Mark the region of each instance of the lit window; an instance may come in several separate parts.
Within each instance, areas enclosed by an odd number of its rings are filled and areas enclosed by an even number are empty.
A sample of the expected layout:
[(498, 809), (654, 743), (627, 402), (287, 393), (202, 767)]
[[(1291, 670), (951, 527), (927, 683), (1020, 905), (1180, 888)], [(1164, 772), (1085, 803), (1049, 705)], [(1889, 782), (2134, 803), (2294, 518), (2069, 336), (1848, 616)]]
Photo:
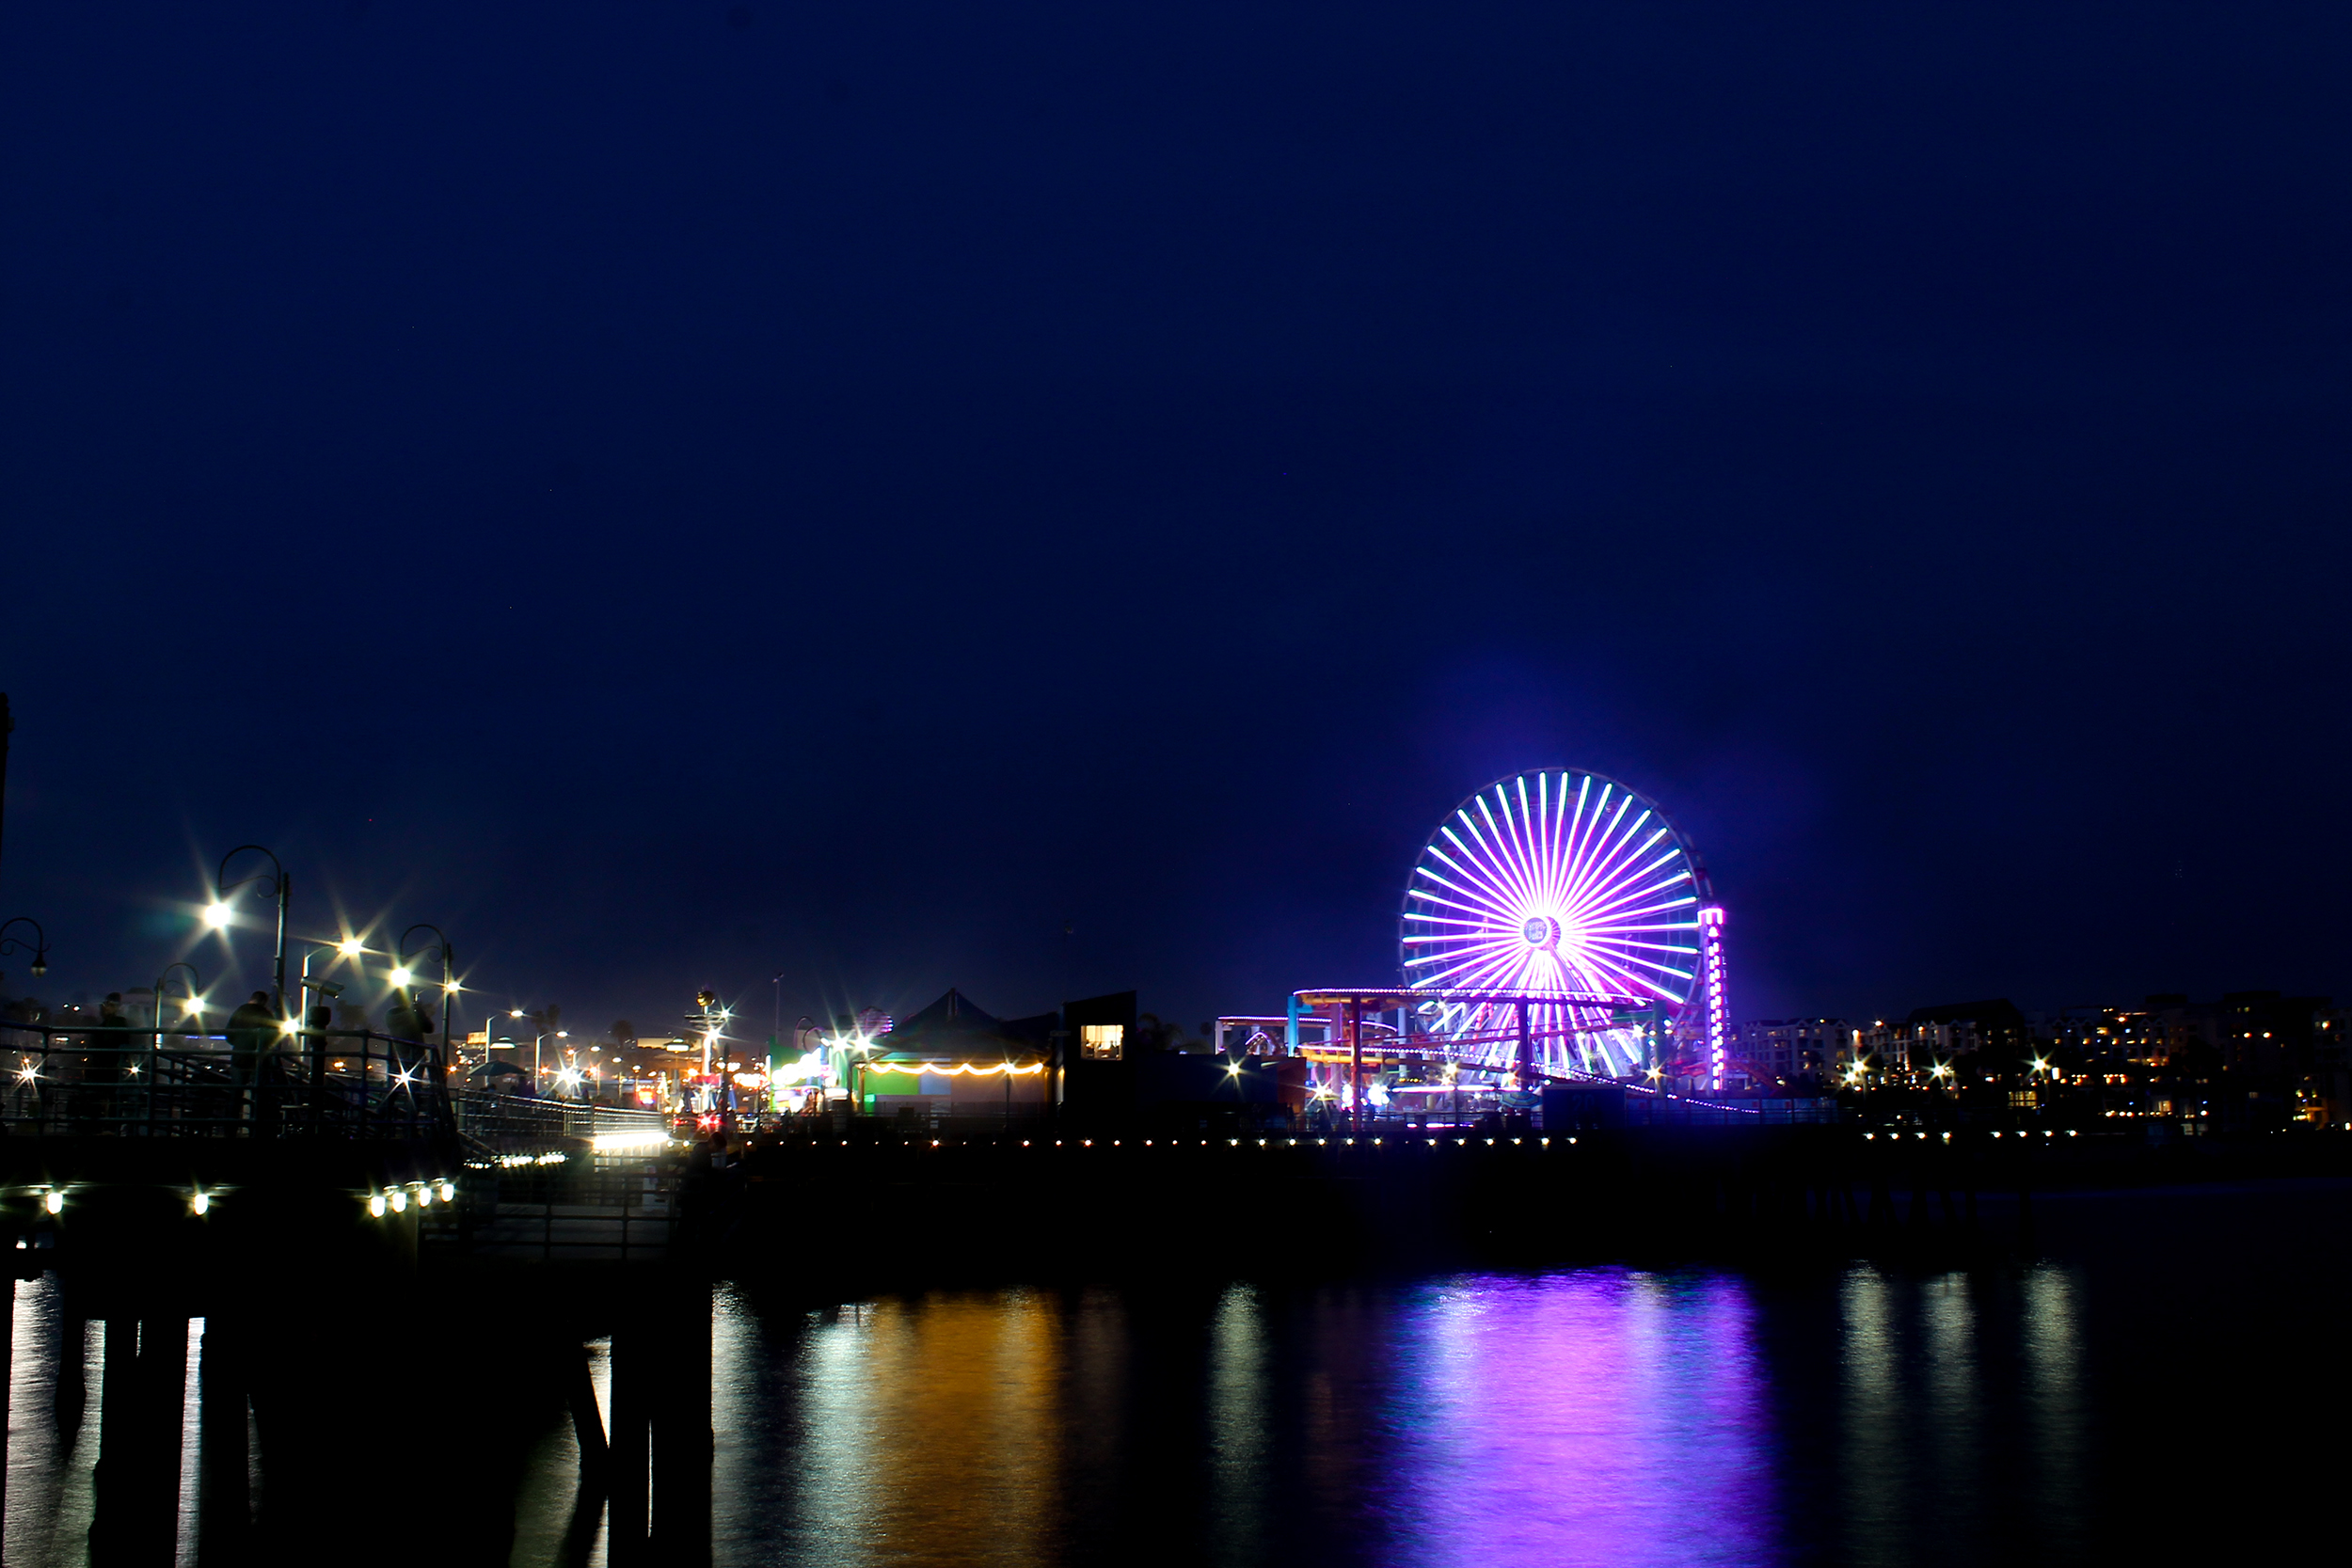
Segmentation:
[(1082, 1057), (1089, 1060), (1118, 1061), (1123, 1057), (1123, 1024), (1083, 1024), (1080, 1028)]

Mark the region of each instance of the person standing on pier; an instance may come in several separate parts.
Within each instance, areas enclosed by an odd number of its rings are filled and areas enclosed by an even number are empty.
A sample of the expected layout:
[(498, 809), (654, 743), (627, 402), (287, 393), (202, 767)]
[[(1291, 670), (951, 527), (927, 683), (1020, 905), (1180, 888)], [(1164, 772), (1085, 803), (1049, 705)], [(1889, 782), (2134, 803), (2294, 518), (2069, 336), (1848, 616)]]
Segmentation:
[(234, 1088), (232, 1119), (245, 1120), (246, 1097), (257, 1082), (262, 1054), (270, 1048), (278, 1026), (266, 991), (257, 990), (231, 1013), (225, 1031), (230, 1049)]
[(89, 1037), (89, 1050), (86, 1055), (85, 1080), (95, 1085), (93, 1114), (102, 1122), (110, 1122), (128, 1114), (127, 1085), (135, 1081), (129, 1021), (120, 992), (109, 992), (100, 1006), (98, 1030)]

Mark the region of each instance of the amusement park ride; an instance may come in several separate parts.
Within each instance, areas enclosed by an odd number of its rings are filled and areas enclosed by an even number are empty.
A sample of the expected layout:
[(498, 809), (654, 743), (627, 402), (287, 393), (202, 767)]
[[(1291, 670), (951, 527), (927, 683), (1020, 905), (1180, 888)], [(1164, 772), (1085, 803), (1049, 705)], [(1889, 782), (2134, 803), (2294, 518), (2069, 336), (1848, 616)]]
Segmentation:
[[(1624, 784), (1596, 773), (1563, 768), (1507, 777), (1469, 797), (1433, 833), (1415, 863), (1399, 920), (1400, 986), (1312, 989), (1292, 994), (1281, 1051), (1309, 1061), (1316, 1097), (1356, 1117), (1378, 1103), (1441, 1111), (1469, 1094), (1505, 1104), (1532, 1102), (1544, 1084), (1620, 1084), (1635, 1093), (1665, 1093), (1669, 1084), (1718, 1092), (1724, 1087), (1729, 1029), (1724, 991), (1724, 916), (1696, 851), (1658, 805)], [(1273, 1024), (1277, 1020), (1227, 1020), (1224, 1024)], [(1274, 1049), (1263, 1028), (1250, 1037)]]

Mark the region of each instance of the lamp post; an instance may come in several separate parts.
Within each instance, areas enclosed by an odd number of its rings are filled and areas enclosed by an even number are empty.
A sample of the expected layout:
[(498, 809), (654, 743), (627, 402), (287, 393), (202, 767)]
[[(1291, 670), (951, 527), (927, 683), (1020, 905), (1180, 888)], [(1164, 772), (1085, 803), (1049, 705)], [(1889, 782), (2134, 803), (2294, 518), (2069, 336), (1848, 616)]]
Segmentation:
[[(287, 1033), (295, 1035), (298, 1046), (304, 1035), (298, 1024), (307, 1021), (310, 992), (316, 990), (329, 1000), (340, 998), (343, 988), (331, 982), (311, 980), (310, 972), (311, 957), (316, 950), (330, 949), (342, 958), (356, 961), (366, 950), (358, 938), (346, 935), (339, 939), (294, 938), (303, 947), (297, 978), (297, 992), (294, 1009), (282, 1022)], [(309, 1035), (310, 1079), (313, 1096), (323, 1096), (326, 1080), (327, 1041), (325, 1030)]]
[(153, 1042), (149, 1054), (145, 1089), (151, 1136), (157, 1062), (164, 1030), (165, 994), (168, 980), (174, 973), (183, 971), (186, 974), (188, 994), (183, 1002), (183, 1021), (195, 1021), (199, 1027), (202, 1000), (199, 988), (199, 976), (192, 963), (183, 960), (170, 964), (156, 980), (153, 991)]
[[(216, 871), (214, 905), (206, 911), (209, 921), (217, 927), (225, 927), (228, 920), (227, 900), (233, 892), (257, 883), (260, 896), (274, 899), (276, 906), (276, 941), (274, 961), (274, 1002), (280, 1019), (287, 1019), (286, 987), (286, 932), (290, 901), (290, 878), (274, 853), (263, 846), (249, 844), (237, 847), (223, 856)], [(232, 883), (227, 880), (226, 872), (230, 862), (247, 850), (260, 853), (271, 860), (272, 874), (254, 873)]]
[[(408, 945), (409, 938), (420, 931), (430, 932), (436, 941), (416, 952), (416, 958), (437, 958), (440, 967), (443, 1014), (440, 1025), (447, 1057), (443, 1077), (445, 1089), (448, 1077), (458, 1066), (458, 1037), (454, 1024), (454, 997), (459, 988), (453, 974), (453, 947), (446, 934), (431, 923), (416, 923), (402, 933), (396, 944), (396, 962), (402, 973), (412, 973), (413, 965)], [(485, 1012), (485, 1067), (488, 1061), (489, 1025)]]
[[(0, 926), (0, 956), (21, 951), (30, 952), (33, 958), (28, 971), (36, 979), (46, 975), (48, 946), (43, 929), (38, 922), (28, 917), (12, 917)], [(30, 927), (33, 933), (29, 947), (24, 939), (9, 937), (7, 933), (19, 925)]]

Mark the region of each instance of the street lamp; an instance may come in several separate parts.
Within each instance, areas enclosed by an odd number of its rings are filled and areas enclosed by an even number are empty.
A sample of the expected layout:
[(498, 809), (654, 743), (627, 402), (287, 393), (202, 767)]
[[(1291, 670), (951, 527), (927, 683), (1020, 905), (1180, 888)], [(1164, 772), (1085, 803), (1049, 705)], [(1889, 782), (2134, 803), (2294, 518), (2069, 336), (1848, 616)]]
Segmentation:
[(156, 1063), (164, 1032), (166, 991), (168, 980), (174, 973), (185, 971), (187, 994), (183, 1000), (183, 1028), (192, 1023), (199, 1028), (202, 999), (199, 990), (199, 977), (192, 963), (183, 960), (170, 964), (156, 980), (153, 991), (153, 1046), (150, 1053), (146, 1077), (146, 1089), (151, 1117), (152, 1101), (156, 1081)]
[[(453, 947), (446, 934), (430, 923), (416, 923), (403, 932), (396, 945), (397, 973), (409, 976), (398, 983), (405, 987), (412, 980), (416, 958), (437, 958), (440, 967), (442, 998), (442, 1035), (450, 1067), (457, 1064), (457, 1051), (453, 998), (459, 988), (453, 974)], [(429, 932), (437, 940), (411, 956), (407, 942), (419, 931)], [(485, 1064), (487, 1059), (488, 1026), (485, 1016)]]
[(717, 1035), (717, 1025), (713, 1021), (713, 1012), (720, 999), (713, 990), (704, 990), (697, 992), (695, 999), (700, 1014), (701, 1035), (701, 1076), (707, 1078), (711, 1071), (712, 1047)]
[[(330, 950), (342, 958), (356, 960), (367, 951), (360, 938), (347, 934), (338, 939), (293, 938), (303, 948), (297, 978), (298, 995), (294, 1012), (306, 1022), (310, 992), (314, 990), (329, 1001), (340, 998), (343, 988), (334, 983), (310, 979), (310, 961), (314, 951)], [(324, 1030), (311, 1036), (310, 1047), (310, 1068), (312, 1085), (324, 1085), (328, 1045)], [(290, 1015), (286, 1021), (287, 1032), (298, 1034), (296, 1016)]]
[[(42, 927), (31, 917), (12, 917), (0, 927), (0, 956), (18, 951), (31, 952), (33, 958), (28, 972), (37, 979), (47, 974), (46, 958), (48, 947)], [(7, 932), (18, 925), (29, 927), (33, 933), (29, 947), (23, 939), (8, 937)]]
[[(223, 856), (216, 871), (214, 904), (205, 911), (206, 921), (216, 929), (225, 928), (229, 922), (228, 899), (232, 893), (254, 884), (260, 896), (274, 899), (277, 909), (274, 969), (274, 999), (280, 1020), (287, 1018), (285, 986), (286, 972), (285, 954), (291, 883), (282, 864), (271, 850), (262, 846), (249, 844), (237, 847)], [(225, 876), (230, 862), (249, 849), (270, 859), (273, 874), (255, 873), (230, 883)]]

